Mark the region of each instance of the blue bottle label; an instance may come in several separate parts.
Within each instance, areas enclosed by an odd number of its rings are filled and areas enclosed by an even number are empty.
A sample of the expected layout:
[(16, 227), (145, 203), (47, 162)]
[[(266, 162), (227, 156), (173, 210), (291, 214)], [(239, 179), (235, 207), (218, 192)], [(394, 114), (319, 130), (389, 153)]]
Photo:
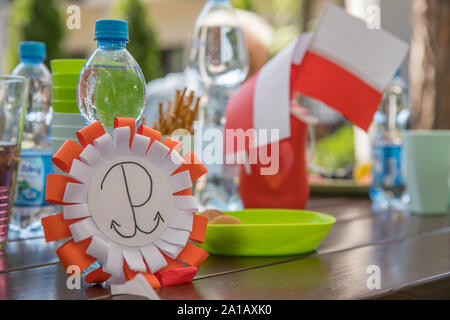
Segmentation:
[(53, 173), (53, 165), (51, 161), (51, 153), (44, 151), (33, 151), (25, 150), (21, 154), (17, 173), (15, 194), (14, 197), (14, 206), (39, 206), (50, 205), (45, 200), (46, 175)]
[(401, 154), (402, 150), (401, 145), (381, 145), (379, 146), (374, 146), (373, 151), (373, 167), (372, 171), (373, 177), (373, 184), (386, 187), (403, 186), (403, 180), (401, 174)]

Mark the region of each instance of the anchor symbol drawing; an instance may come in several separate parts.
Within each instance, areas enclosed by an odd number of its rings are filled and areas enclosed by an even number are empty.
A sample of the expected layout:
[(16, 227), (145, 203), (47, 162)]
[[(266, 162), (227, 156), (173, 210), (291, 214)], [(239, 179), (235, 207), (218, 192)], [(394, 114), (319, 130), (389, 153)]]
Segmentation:
[[(136, 235), (138, 231), (145, 234), (150, 234), (154, 232), (158, 227), (161, 221), (164, 223), (164, 220), (160, 212), (158, 210), (153, 220), (157, 222), (151, 230), (147, 231), (143, 229), (138, 225), (136, 217), (135, 208), (141, 207), (148, 203), (151, 198), (153, 189), (153, 184), (152, 177), (144, 167), (138, 163), (134, 162), (122, 162), (116, 164), (109, 169), (106, 173), (102, 181), (100, 187), (103, 191), (103, 185), (108, 175), (114, 167), (120, 166), (123, 175), (125, 187), (129, 203), (134, 224), (134, 231), (131, 233), (133, 234), (125, 235), (117, 229), (123, 226), (114, 220), (111, 221), (110, 228), (114, 230), (118, 235), (124, 238), (132, 238)], [(126, 164), (133, 164), (138, 166), (143, 169), (150, 181), (150, 189), (149, 194), (145, 201), (141, 203), (135, 204), (132, 201), (126, 174), (124, 166)]]

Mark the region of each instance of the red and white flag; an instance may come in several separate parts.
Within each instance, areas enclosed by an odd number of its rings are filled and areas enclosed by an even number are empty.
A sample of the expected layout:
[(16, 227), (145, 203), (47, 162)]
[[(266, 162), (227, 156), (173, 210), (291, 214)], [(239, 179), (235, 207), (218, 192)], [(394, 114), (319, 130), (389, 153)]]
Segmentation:
[[(290, 137), (290, 99), (294, 92), (299, 92), (304, 95), (321, 101), (339, 112), (355, 125), (367, 130), (382, 98), (382, 93), (401, 64), (408, 51), (408, 44), (382, 29), (368, 29), (365, 22), (348, 14), (343, 8), (327, 3), (313, 33), (302, 35), (271, 60), (255, 75), (244, 84), (229, 101), (226, 113), (226, 129), (279, 129), (279, 140)], [(243, 150), (226, 150), (227, 153)], [(277, 142), (270, 139), (264, 143)]]

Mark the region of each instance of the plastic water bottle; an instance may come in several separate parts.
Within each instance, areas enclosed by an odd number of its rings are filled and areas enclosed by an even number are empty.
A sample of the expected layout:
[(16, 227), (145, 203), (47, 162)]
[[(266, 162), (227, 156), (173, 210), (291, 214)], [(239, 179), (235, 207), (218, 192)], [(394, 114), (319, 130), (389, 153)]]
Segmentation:
[(373, 180), (369, 194), (372, 201), (372, 208), (376, 211), (380, 211), (389, 209), (404, 210), (406, 206), (404, 188), (404, 182), (402, 176), (402, 165), (401, 161), (402, 157), (402, 131), (407, 127), (410, 112), (408, 106), (408, 86), (400, 76), (398, 71), (396, 75), (384, 92), (382, 102), (374, 117), (375, 131), (372, 148), (372, 172)]
[[(225, 109), (229, 98), (233, 92), (246, 78), (248, 71), (248, 57), (243, 33), (233, 8), (229, 0), (209, 0), (198, 17), (194, 28), (186, 73), (197, 75), (207, 96), (207, 105), (202, 111), (204, 123), (204, 130), (213, 129), (218, 129), (223, 132), (225, 121)], [(239, 196), (238, 187), (239, 165), (226, 165), (214, 163), (205, 163), (208, 170), (207, 176), (196, 185), (196, 194), (199, 195), (201, 204), (205, 207), (213, 207), (223, 210), (235, 210), (243, 207)], [(204, 149), (208, 145), (203, 145)]]
[(49, 71), (43, 63), (45, 57), (46, 47), (42, 42), (20, 42), (19, 53), (21, 62), (17, 65), (11, 74), (27, 77), (29, 98), (24, 125), (19, 165), (17, 175), (13, 212), (11, 220), (11, 230), (20, 232), (37, 234), (42, 232), (40, 218), (55, 212), (56, 207), (45, 201), (45, 179), (46, 175), (53, 172), (53, 165), (51, 161), (52, 151), (51, 146), (50, 125), (52, 116), (51, 99), (51, 76)]
[(126, 46), (128, 39), (128, 22), (120, 20), (98, 20), (95, 24), (95, 38), (98, 42), (98, 46), (88, 59), (81, 72), (77, 87), (77, 100), (80, 111), (87, 125), (99, 120), (108, 131), (113, 127), (114, 117), (124, 117), (135, 118), (138, 123), (145, 106), (146, 85), (141, 69), (131, 54), (127, 51)]

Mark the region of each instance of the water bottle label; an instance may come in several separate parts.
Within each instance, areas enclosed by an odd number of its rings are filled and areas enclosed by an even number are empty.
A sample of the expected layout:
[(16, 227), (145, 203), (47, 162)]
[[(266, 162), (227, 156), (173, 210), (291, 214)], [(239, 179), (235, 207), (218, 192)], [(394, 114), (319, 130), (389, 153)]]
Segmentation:
[(39, 206), (50, 205), (45, 200), (46, 175), (52, 173), (53, 173), (53, 165), (51, 161), (51, 155), (47, 154), (43, 155), (22, 153), (20, 159), (17, 173), (15, 194), (14, 199), (14, 206)]
[(375, 146), (373, 150), (373, 184), (386, 187), (390, 187), (399, 186), (403, 185), (403, 180), (401, 174), (401, 146), (397, 145), (385, 145), (381, 146)]

